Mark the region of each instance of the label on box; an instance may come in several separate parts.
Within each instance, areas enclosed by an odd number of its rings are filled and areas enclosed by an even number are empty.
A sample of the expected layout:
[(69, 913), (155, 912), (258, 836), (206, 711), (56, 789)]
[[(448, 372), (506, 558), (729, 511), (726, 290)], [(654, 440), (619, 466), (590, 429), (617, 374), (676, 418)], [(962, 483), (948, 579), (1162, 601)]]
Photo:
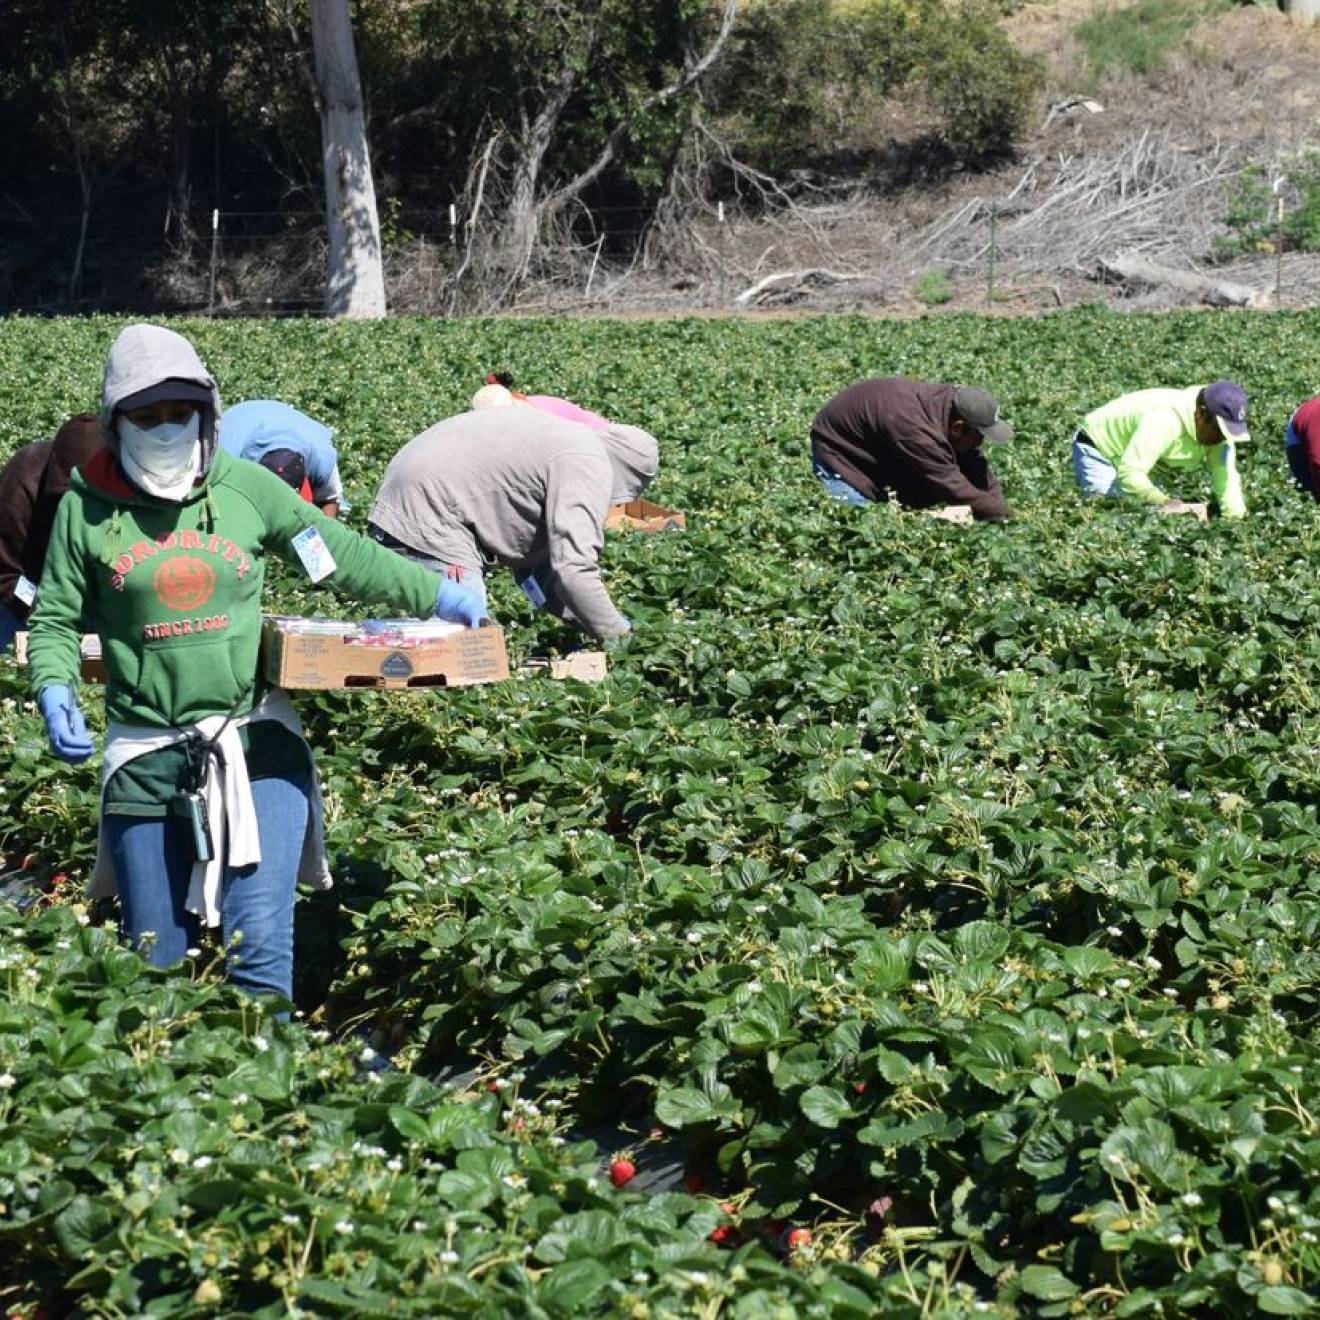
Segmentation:
[(529, 574), (517, 582), (519, 586), (535, 609), (542, 609), (546, 604), (546, 595), (533, 574)]
[(329, 549), (317, 528), (309, 525), (292, 539), (292, 544), (312, 582), (317, 583), (335, 572), (337, 565)]
[(14, 589), (14, 595), (17, 600), (30, 607), (35, 600), (37, 592), (37, 586), (24, 576), (20, 575)]
[(383, 662), (380, 667), (380, 672), (383, 677), (391, 679), (407, 679), (413, 675), (413, 666), (405, 655), (398, 651), (393, 651)]

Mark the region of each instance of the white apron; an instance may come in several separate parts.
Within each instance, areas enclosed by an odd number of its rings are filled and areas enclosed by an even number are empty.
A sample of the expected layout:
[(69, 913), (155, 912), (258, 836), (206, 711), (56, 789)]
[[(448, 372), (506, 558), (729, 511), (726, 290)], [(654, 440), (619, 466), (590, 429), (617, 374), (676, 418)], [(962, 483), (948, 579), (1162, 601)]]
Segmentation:
[[(185, 907), (211, 927), (221, 926), (220, 900), (224, 868), (252, 866), (261, 860), (258, 825), (239, 729), (245, 724), (273, 718), (302, 739), (302, 724), (285, 691), (273, 689), (246, 715), (233, 719), (219, 736), (217, 748), (223, 759), (207, 777), (204, 796), (213, 836), (214, 858), (208, 862), (194, 862)], [(91, 899), (116, 894), (117, 883), (104, 832), (104, 794), (109, 781), (120, 768), (138, 757), (180, 742), (194, 731), (209, 740), (225, 724), (226, 716), (217, 714), (190, 726), (166, 729), (110, 722), (107, 731), (101, 781), (102, 801), (97, 856), (89, 892)], [(323, 799), (313, 765), (309, 801), (309, 819), (297, 876), (299, 883), (320, 891), (333, 885), (325, 852)]]

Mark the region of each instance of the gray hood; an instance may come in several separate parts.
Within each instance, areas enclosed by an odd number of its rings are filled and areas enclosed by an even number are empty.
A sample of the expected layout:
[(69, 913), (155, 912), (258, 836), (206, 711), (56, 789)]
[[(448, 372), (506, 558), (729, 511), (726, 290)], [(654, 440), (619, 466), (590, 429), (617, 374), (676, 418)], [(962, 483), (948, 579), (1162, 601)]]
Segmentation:
[(215, 439), (222, 407), (216, 384), (190, 342), (181, 335), (164, 327), (148, 324), (134, 324), (122, 330), (110, 348), (105, 365), (99, 418), (107, 446), (118, 456), (119, 442), (115, 426), (115, 415), (122, 402), (166, 380), (180, 380), (205, 389), (212, 402), (201, 407), (202, 471), (209, 468), (215, 449)]
[(612, 422), (607, 429), (597, 432), (610, 460), (613, 477), (612, 504), (624, 503), (638, 497), (657, 473), (659, 457), (658, 443), (655, 437), (638, 427)]

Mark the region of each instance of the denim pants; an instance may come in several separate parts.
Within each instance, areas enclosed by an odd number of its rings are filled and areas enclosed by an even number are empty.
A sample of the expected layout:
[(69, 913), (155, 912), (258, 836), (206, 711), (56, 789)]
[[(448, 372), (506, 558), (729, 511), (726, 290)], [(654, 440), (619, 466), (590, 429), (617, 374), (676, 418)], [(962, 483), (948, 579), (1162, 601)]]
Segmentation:
[(23, 623), (4, 606), (0, 604), (0, 654), (4, 653), (9, 647), (13, 641), (15, 634), (23, 629)]
[(1298, 488), (1314, 495), (1317, 494), (1306, 452), (1301, 440), (1290, 421), (1285, 433), (1285, 452), (1291, 474)]
[(813, 471), (828, 493), (835, 499), (850, 505), (861, 506), (870, 503), (867, 497), (844, 479), (834, 472), (813, 455), (812, 461)]
[(1091, 444), (1085, 432), (1079, 430), (1074, 435), (1072, 447), (1072, 459), (1075, 476), (1082, 494), (1089, 497), (1119, 498), (1123, 492), (1115, 466)]
[[(234, 984), (252, 993), (292, 998), (293, 916), (296, 880), (309, 817), (310, 775), (305, 771), (295, 775), (252, 780), (251, 789), (259, 827), (261, 861), (254, 866), (224, 869), (221, 905), (227, 976)], [(145, 818), (109, 813), (103, 820), (118, 887), (124, 935), (153, 966), (165, 967), (180, 961), (200, 936), (200, 919), (184, 910), (193, 861), (190, 826), (180, 817)]]
[[(367, 535), (378, 543), (438, 574), (451, 577), (465, 587), (477, 594), (486, 602), (488, 597), (481, 569), (474, 566), (453, 564), (442, 559), (423, 553), (404, 543), (373, 523), (367, 522)], [(454, 576), (449, 570), (458, 568), (458, 576)]]

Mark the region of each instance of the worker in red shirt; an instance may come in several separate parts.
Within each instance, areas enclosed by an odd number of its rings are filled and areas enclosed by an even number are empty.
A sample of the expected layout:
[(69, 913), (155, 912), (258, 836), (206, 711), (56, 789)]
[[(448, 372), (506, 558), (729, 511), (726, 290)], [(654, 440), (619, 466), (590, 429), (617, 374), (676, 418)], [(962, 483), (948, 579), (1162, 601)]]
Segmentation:
[(1308, 492), (1320, 503), (1320, 396), (1315, 396), (1304, 403), (1292, 414), (1285, 436), (1286, 453), (1291, 473), (1299, 488)]

